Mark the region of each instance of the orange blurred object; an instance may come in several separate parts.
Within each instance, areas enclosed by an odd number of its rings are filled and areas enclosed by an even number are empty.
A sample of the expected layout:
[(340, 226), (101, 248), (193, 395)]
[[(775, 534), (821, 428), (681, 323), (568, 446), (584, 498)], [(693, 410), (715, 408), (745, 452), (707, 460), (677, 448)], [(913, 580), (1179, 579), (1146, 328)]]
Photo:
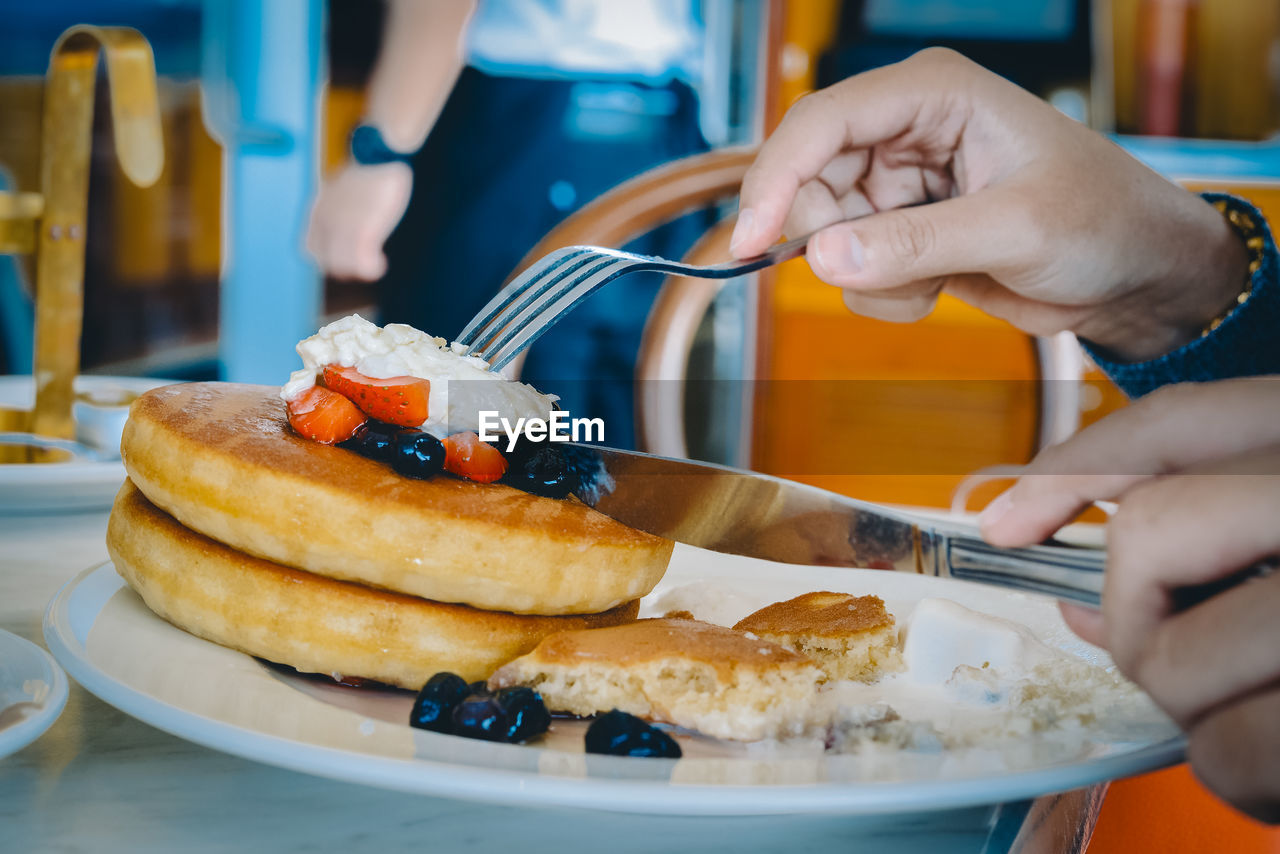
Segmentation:
[(1230, 854), (1280, 854), (1280, 830), (1254, 821), (1233, 810), (1206, 790), (1193, 775), (1187, 765), (1180, 765), (1170, 769), (1117, 782), (1110, 787), (1086, 854), (1179, 854), (1195, 852)]

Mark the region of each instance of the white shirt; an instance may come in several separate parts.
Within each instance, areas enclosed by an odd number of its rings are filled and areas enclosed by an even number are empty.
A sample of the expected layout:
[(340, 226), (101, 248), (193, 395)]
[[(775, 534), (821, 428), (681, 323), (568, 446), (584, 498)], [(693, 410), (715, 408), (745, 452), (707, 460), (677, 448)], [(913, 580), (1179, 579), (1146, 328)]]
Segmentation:
[(674, 78), (696, 81), (703, 50), (703, 28), (693, 9), (694, 0), (481, 0), (467, 31), (467, 62), (484, 72), (506, 76), (566, 78), (597, 77), (622, 77), (650, 82), (666, 82)]

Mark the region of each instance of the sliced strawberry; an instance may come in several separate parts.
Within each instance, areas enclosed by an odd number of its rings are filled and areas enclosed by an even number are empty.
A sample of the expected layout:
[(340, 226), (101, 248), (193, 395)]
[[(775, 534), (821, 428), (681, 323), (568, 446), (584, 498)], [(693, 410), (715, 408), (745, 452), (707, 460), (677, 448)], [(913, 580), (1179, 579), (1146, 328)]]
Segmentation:
[(341, 394), (320, 386), (314, 386), (287, 403), (290, 424), (296, 432), (308, 439), (325, 444), (333, 444), (350, 438), (367, 419), (358, 407)]
[(507, 468), (507, 461), (497, 449), (485, 443), (473, 432), (465, 432), (452, 435), (443, 440), (446, 453), (444, 468), (451, 473), (482, 483), (487, 483), (495, 481), (502, 477)]
[(353, 402), (365, 413), (376, 420), (400, 426), (417, 427), (428, 419), (428, 403), (430, 384), (427, 379), (409, 376), (386, 378), (371, 378), (360, 373), (355, 368), (330, 365), (325, 367), (323, 378), (325, 386), (341, 394)]

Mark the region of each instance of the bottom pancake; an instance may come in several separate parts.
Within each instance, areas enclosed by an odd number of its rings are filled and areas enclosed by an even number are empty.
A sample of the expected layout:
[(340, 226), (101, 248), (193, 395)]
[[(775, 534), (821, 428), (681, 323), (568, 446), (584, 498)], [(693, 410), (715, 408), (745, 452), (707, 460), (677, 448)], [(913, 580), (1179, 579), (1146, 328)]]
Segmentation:
[(108, 526), (107, 547), (117, 570), (153, 611), (179, 628), (216, 643), (306, 672), (365, 678), (416, 690), (437, 671), (453, 671), (469, 681), (484, 679), (503, 664), (532, 650), (543, 638), (555, 632), (617, 625), (635, 620), (639, 604), (633, 601), (599, 614), (548, 617), (508, 614), (431, 601), (333, 580), (246, 555), (188, 529), (151, 504), (131, 482), (126, 482), (117, 496)]

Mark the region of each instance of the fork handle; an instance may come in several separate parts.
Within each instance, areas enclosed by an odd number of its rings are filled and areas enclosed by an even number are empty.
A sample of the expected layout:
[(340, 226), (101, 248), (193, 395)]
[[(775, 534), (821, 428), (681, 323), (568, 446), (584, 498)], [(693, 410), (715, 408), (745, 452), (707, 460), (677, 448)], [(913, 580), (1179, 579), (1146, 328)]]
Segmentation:
[(808, 234), (802, 237), (774, 245), (759, 255), (750, 258), (704, 267), (705, 272), (715, 272), (725, 277), (742, 275), (787, 261), (805, 254), (808, 242), (813, 234)]
[(1058, 598), (1096, 607), (1101, 603), (1106, 555), (1103, 550), (1066, 546), (1045, 545), (1010, 549), (998, 548), (976, 538), (953, 535), (947, 538), (942, 551), (946, 571), (954, 578), (981, 582), (1024, 591), (1047, 594)]

